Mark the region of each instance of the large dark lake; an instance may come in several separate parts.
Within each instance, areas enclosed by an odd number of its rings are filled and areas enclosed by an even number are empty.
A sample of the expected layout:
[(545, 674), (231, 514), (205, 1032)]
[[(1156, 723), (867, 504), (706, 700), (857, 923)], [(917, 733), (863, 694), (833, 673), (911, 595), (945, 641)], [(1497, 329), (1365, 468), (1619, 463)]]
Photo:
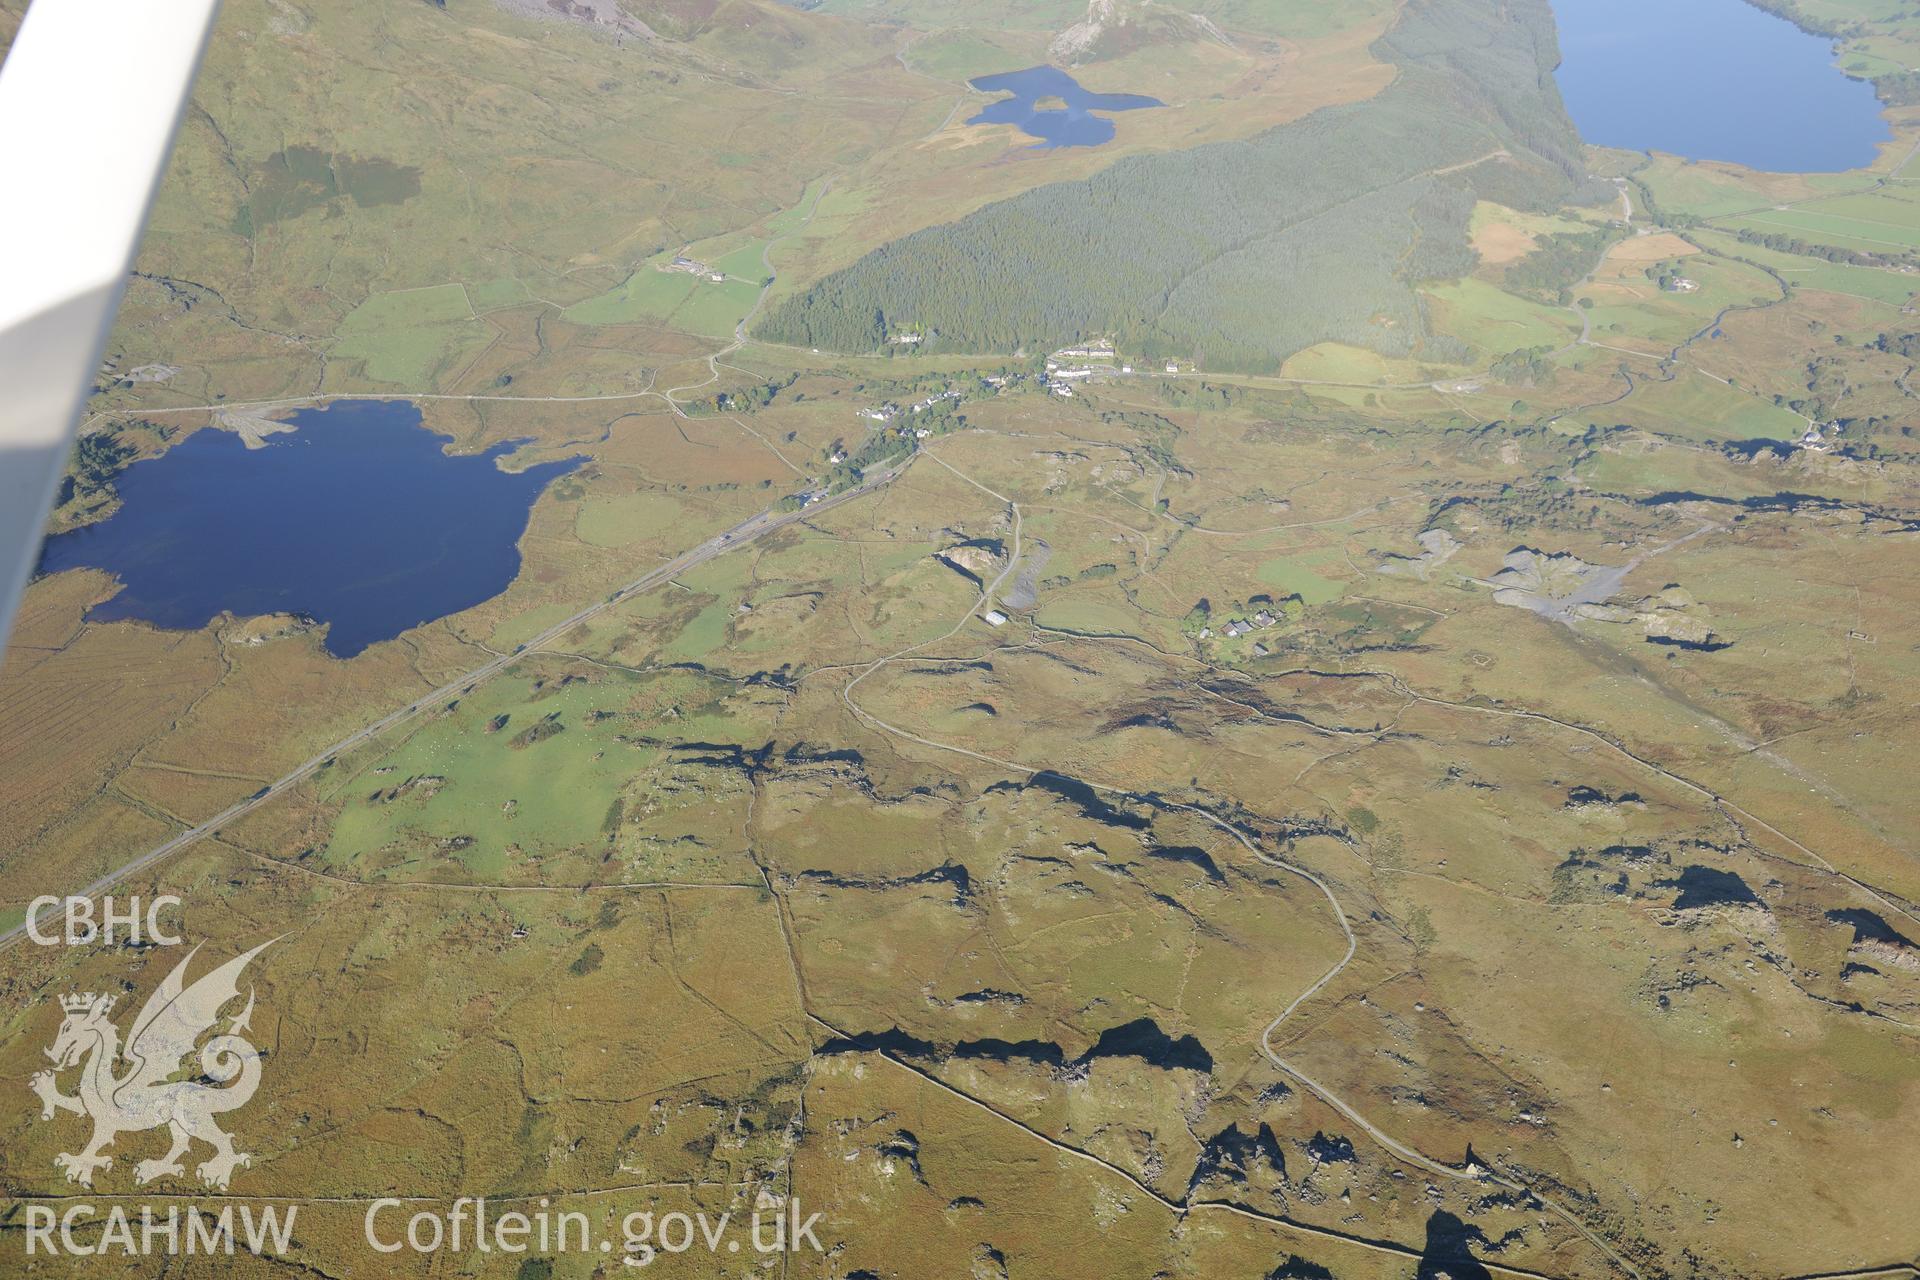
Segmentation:
[[(1144, 95), (1092, 93), (1082, 88), (1070, 74), (1052, 66), (1040, 66), (1021, 71), (979, 77), (969, 82), (972, 88), (989, 93), (1008, 93), (1014, 96), (993, 103), (968, 120), (969, 124), (1013, 124), (1025, 133), (1040, 140), (1039, 147), (1100, 145), (1114, 138), (1117, 129), (1102, 113), (1164, 106), (1159, 100)], [(1058, 98), (1060, 106), (1041, 107), (1042, 101)]]
[(1834, 64), (1833, 45), (1741, 0), (1551, 0), (1560, 30), (1562, 62), (1556, 77), (1572, 118), (1588, 143), (1633, 150), (1668, 152), (1692, 159), (1728, 161), (1772, 172), (1835, 172), (1867, 166), (1891, 134), (1871, 85), (1845, 76)]
[(326, 649), (345, 658), (414, 626), (472, 607), (501, 592), (520, 570), (519, 545), (533, 503), (550, 480), (579, 465), (580, 459), (541, 463), (516, 472), (501, 471), (496, 460), (516, 447), (505, 443), (478, 455), (449, 456), (446, 438), (423, 429), (419, 409), (405, 402), (346, 401), (293, 415), (294, 431), (267, 437), (264, 448), (248, 450), (236, 434), (203, 428), (159, 457), (130, 465), (116, 480), (123, 506), (107, 520), (49, 539), (41, 560), (44, 573), (89, 566), (115, 574), (124, 587), (88, 615), (97, 620), (140, 619), (175, 630), (199, 627), (224, 610), (240, 616), (292, 612), (327, 623)]

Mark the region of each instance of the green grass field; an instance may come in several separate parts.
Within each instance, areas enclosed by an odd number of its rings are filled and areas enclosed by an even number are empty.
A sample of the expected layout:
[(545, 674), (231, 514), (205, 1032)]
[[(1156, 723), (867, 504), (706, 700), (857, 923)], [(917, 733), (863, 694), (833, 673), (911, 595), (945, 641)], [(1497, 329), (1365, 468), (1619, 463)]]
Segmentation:
[(1339, 598), (1348, 590), (1347, 584), (1321, 575), (1315, 570), (1334, 561), (1335, 557), (1321, 553), (1304, 556), (1287, 556), (1261, 561), (1257, 567), (1256, 575), (1260, 581), (1272, 587), (1281, 595), (1298, 594), (1307, 605), (1322, 605)]
[(531, 296), (525, 284), (517, 278), (508, 277), (467, 284), (465, 288), (474, 313), (483, 314), (489, 311), (521, 305), (531, 300)]
[(1644, 351), (1678, 344), (1697, 333), (1725, 308), (1773, 302), (1780, 296), (1780, 285), (1759, 268), (1724, 259), (1701, 256), (1686, 259), (1683, 270), (1700, 286), (1693, 293), (1661, 291), (1653, 281), (1633, 276), (1618, 283), (1592, 283), (1581, 290), (1578, 296), (1595, 304), (1588, 308), (1594, 340), (1605, 343), (1626, 343)]
[(1716, 252), (1761, 263), (1777, 271), (1795, 288), (1834, 292), (1902, 306), (1920, 292), (1920, 275), (1887, 269), (1830, 263), (1818, 258), (1785, 253), (1742, 242), (1734, 235), (1707, 231), (1693, 233), (1702, 246)]
[(1366, 349), (1342, 343), (1326, 342), (1317, 344), (1289, 357), (1280, 370), (1283, 377), (1311, 382), (1349, 383), (1364, 385), (1394, 385), (1419, 386), (1431, 380), (1427, 368), (1416, 361), (1394, 359)]
[(1044, 59), (1044, 51), (1034, 47), (1035, 42), (1005, 33), (971, 28), (959, 28), (930, 34), (914, 42), (907, 52), (907, 63), (921, 73), (961, 83), (980, 76), (1022, 69)]
[(1805, 431), (1808, 424), (1800, 416), (1757, 395), (1728, 386), (1696, 370), (1682, 368), (1671, 381), (1644, 380), (1627, 400), (1587, 415), (1595, 425), (1629, 425), (1666, 435), (1698, 440), (1795, 439)]
[(1578, 326), (1567, 310), (1521, 298), (1483, 280), (1470, 278), (1456, 282), (1427, 286), (1421, 291), (1431, 300), (1434, 329), (1461, 339), (1491, 358), (1513, 351), (1538, 346), (1560, 347), (1578, 336)]
[(586, 325), (608, 325), (644, 322), (663, 322), (695, 292), (695, 278), (686, 272), (658, 270), (652, 261), (634, 271), (622, 284), (611, 290), (571, 306), (562, 315), (571, 322)]
[[(601, 822), (629, 776), (655, 757), (650, 751), (620, 742), (621, 721), (598, 721), (591, 714), (606, 702), (606, 689), (587, 683), (536, 688), (534, 679), (518, 676), (488, 685), (452, 715), (429, 725), (354, 779), (357, 795), (345, 804), (326, 849), (328, 859), (349, 865), (423, 840), (436, 847), (445, 843), (474, 878), (499, 879), (514, 875), (508, 861), (516, 850), (536, 856), (575, 848), (602, 839)], [(387, 874), (406, 878), (411, 858), (388, 865)], [(501, 715), (508, 718), (498, 729), (489, 728)]]
[(756, 240), (709, 261), (714, 269), (739, 280), (757, 282), (766, 276), (766, 267), (762, 257), (768, 243), (763, 240)]
[(575, 522), (575, 532), (587, 544), (602, 547), (620, 547), (656, 537), (674, 526), (683, 514), (682, 503), (665, 494), (642, 492), (633, 495), (596, 499), (581, 503)]
[(703, 278), (696, 281), (692, 293), (677, 306), (668, 318), (668, 323), (685, 332), (713, 338), (731, 338), (737, 325), (750, 311), (760, 292), (760, 284), (737, 280), (716, 284)]
[(475, 318), (464, 286), (453, 284), (375, 294), (342, 319), (329, 353), (335, 360), (355, 362), (368, 379), (416, 391), (437, 390), (442, 376), (468, 361), (489, 341), (490, 329)]
[(1814, 243), (1881, 253), (1899, 252), (1920, 246), (1920, 227), (1909, 227), (1846, 215), (1824, 212), (1812, 207), (1799, 207), (1748, 215), (1732, 220), (1727, 225), (1768, 234), (1783, 234)]
[(1043, 626), (1082, 635), (1123, 635), (1142, 636), (1146, 634), (1139, 612), (1122, 604), (1091, 597), (1071, 597), (1055, 601), (1045, 601), (1036, 613), (1036, 620)]
[(373, 295), (342, 319), (339, 330), (343, 334), (397, 329), (471, 319), (473, 311), (463, 286), (456, 283)]

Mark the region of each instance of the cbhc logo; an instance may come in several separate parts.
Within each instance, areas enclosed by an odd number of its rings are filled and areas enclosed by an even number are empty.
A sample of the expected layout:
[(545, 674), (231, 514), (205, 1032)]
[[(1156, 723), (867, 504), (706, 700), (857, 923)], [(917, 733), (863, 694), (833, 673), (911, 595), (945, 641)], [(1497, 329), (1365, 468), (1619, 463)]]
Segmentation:
[[(142, 910), (142, 899), (136, 895), (129, 900), (124, 910), (116, 910), (116, 900), (110, 895), (100, 901), (98, 913), (92, 898), (43, 895), (29, 903), (26, 925), (28, 935), (34, 943), (45, 946), (99, 943), (112, 946), (118, 938), (134, 945), (179, 946), (182, 937), (163, 930), (159, 915), (164, 908), (181, 906), (181, 898), (169, 894), (152, 899)], [(40, 918), (45, 908), (64, 907), (58, 918), (64, 921), (64, 928), (56, 932), (42, 932)]]

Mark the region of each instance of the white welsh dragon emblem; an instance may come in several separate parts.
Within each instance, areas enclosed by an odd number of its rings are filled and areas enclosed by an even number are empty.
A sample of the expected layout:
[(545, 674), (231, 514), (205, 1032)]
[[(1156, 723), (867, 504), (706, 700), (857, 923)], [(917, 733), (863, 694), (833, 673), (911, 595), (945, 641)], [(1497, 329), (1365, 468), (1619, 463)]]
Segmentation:
[[(273, 942), (268, 942), (239, 956), (186, 986), (185, 974), (198, 945), (168, 975), (135, 1017), (123, 1049), (117, 1028), (107, 1019), (116, 997), (89, 993), (60, 997), (65, 1016), (48, 1056), (56, 1066), (33, 1076), (31, 1087), (41, 1100), (43, 1120), (65, 1110), (92, 1118), (93, 1137), (78, 1154), (59, 1153), (54, 1161), (70, 1181), (89, 1187), (96, 1171), (111, 1168), (113, 1157), (101, 1154), (119, 1134), (168, 1126), (172, 1145), (164, 1157), (139, 1161), (134, 1179), (141, 1185), (163, 1176), (184, 1176), (181, 1160), (195, 1138), (212, 1146), (215, 1153), (195, 1170), (204, 1185), (225, 1191), (235, 1169), (250, 1164), (250, 1155), (235, 1151), (232, 1138), (215, 1124), (214, 1116), (246, 1105), (259, 1086), (261, 1053), (244, 1037), (254, 1005), (250, 991), (245, 1007), (199, 1049), (197, 1073), (183, 1066), (202, 1035), (216, 1026), (221, 1008), (239, 996), (238, 980), (249, 962)], [(79, 1092), (70, 1096), (58, 1092), (57, 1074), (80, 1065)]]

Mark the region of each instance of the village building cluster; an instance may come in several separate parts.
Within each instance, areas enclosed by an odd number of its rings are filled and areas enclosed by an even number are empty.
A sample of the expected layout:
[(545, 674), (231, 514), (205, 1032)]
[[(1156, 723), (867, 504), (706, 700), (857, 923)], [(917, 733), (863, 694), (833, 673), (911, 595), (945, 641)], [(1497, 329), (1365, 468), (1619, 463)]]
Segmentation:
[(683, 255), (678, 255), (662, 270), (683, 272), (692, 275), (703, 276), (713, 282), (722, 283), (728, 278), (725, 273), (716, 270), (707, 264)]
[(1839, 421), (1824, 423), (1810, 422), (1807, 429), (1797, 442), (1800, 448), (1814, 452), (1828, 452), (1834, 448), (1842, 429)]
[[(1032, 376), (1040, 389), (1065, 398), (1073, 398), (1076, 385), (1101, 378), (1136, 374), (1136, 365), (1118, 361), (1113, 341), (1099, 338), (1080, 345), (1061, 348), (1046, 357), (1043, 369), (1036, 374), (1018, 373), (985, 374), (977, 379), (981, 387), (990, 393), (1006, 390)], [(947, 401), (965, 400), (968, 391), (960, 386), (952, 386), (905, 405), (890, 400), (857, 410), (859, 418), (884, 427), (905, 415), (924, 413)], [(890, 335), (888, 342), (903, 345), (917, 345), (925, 339), (921, 334), (908, 332)], [(1167, 374), (1178, 374), (1182, 366), (1171, 360), (1164, 365)], [(923, 440), (933, 433), (922, 428), (913, 433)]]
[[(923, 413), (946, 401), (961, 401), (964, 397), (964, 391), (956, 387), (950, 387), (945, 390), (927, 396), (903, 408), (898, 403), (890, 401), (857, 411), (860, 417), (876, 423), (885, 424), (905, 414), (916, 414)], [(914, 432), (920, 438), (925, 438), (932, 433), (924, 428)]]
[[(1073, 384), (1098, 377), (1131, 376), (1137, 371), (1134, 364), (1119, 360), (1114, 343), (1107, 339), (1098, 339), (1056, 350), (1047, 357), (1044, 372), (1040, 376), (1041, 385), (1064, 397), (1074, 396)], [(1176, 375), (1182, 370), (1178, 361), (1167, 361), (1163, 371), (1169, 375)]]
[[(1251, 619), (1234, 618), (1228, 621), (1221, 629), (1221, 634), (1228, 639), (1236, 639), (1249, 634), (1258, 629), (1266, 629), (1276, 625), (1279, 619), (1267, 610), (1261, 609), (1253, 614)], [(1202, 628), (1199, 633), (1201, 639), (1210, 638), (1212, 633), (1210, 628)]]
[[(1275, 627), (1297, 616), (1300, 608), (1299, 596), (1290, 596), (1275, 609), (1263, 606), (1257, 608), (1250, 615), (1233, 617), (1221, 626), (1217, 634), (1224, 639), (1238, 640)], [(1249, 647), (1250, 655), (1257, 658), (1269, 656), (1274, 650), (1266, 643), (1256, 639)], [(1194, 634), (1202, 641), (1212, 639), (1216, 634), (1211, 625), (1201, 625)]]

